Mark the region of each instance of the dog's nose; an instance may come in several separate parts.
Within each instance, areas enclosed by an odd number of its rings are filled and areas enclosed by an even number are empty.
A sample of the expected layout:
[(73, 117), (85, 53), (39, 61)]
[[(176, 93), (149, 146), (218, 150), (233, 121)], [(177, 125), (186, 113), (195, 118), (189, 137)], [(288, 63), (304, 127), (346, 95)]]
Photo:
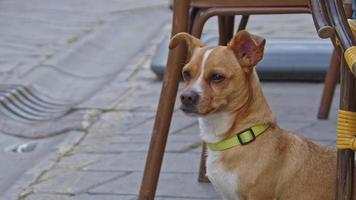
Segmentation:
[(187, 106), (191, 106), (196, 105), (197, 101), (198, 103), (199, 98), (199, 94), (197, 92), (191, 91), (187, 91), (180, 95), (180, 98), (183, 105)]

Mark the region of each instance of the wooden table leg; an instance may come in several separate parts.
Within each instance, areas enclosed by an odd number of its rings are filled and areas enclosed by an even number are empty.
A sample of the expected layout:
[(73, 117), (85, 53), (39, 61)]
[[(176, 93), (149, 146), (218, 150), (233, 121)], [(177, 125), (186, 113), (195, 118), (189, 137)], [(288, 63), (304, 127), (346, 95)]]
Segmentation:
[[(152, 200), (154, 199), (159, 177), (161, 167), (169, 130), (172, 114), (174, 109), (174, 105), (177, 93), (181, 73), (182, 61), (185, 56), (181, 45), (180, 47), (170, 51), (168, 57), (167, 66), (163, 81), (160, 98), (158, 106), (153, 130), (152, 134), (142, 181), (138, 200)], [(172, 36), (179, 32), (187, 32), (188, 28), (189, 12), (189, 0), (175, 0), (174, 5), (174, 13), (172, 26)]]

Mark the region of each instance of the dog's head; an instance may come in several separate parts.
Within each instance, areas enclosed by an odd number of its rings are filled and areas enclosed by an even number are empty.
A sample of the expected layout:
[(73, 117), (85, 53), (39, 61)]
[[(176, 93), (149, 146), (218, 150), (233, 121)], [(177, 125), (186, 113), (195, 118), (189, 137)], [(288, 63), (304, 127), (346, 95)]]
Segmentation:
[(246, 31), (239, 31), (233, 38), (227, 46), (217, 46), (215, 47), (207, 46), (200, 40), (186, 33), (180, 33), (173, 37), (170, 44), (170, 49), (174, 48), (180, 43), (185, 43), (187, 48), (187, 64), (183, 67), (182, 74), (185, 83), (185, 87), (180, 97), (182, 103), (181, 108), (185, 113), (204, 115), (221, 112), (232, 112), (243, 105), (248, 100), (248, 82), (256, 64), (263, 58), (265, 39), (261, 37), (251, 34)]

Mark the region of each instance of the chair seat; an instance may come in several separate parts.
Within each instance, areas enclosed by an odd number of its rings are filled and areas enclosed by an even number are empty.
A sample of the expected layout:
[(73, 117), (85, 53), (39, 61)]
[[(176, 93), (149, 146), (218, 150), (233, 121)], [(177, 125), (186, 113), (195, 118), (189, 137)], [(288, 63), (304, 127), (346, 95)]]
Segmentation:
[(191, 0), (191, 7), (203, 8), (216, 7), (300, 7), (300, 6), (304, 7), (308, 7), (308, 0)]

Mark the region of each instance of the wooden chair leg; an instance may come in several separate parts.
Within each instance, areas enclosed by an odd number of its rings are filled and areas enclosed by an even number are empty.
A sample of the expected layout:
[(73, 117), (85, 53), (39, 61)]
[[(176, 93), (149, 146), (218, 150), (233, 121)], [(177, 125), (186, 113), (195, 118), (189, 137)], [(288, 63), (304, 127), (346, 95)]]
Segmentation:
[(207, 147), (205, 143), (203, 143), (202, 148), (201, 158), (200, 162), (200, 166), (198, 180), (200, 182), (210, 182), (207, 176), (206, 175), (206, 163), (207, 153), (207, 149), (206, 149)]
[(326, 75), (323, 92), (319, 108), (318, 114), (318, 118), (321, 119), (328, 119), (329, 114), (334, 94), (335, 89), (337, 84), (340, 68), (340, 60), (339, 56), (335, 50), (334, 49), (332, 56), (329, 68)]
[[(321, 119), (328, 119), (331, 106), (337, 82), (340, 72), (340, 56), (344, 57), (340, 49), (340, 48), (336, 42), (335, 36), (334, 35), (331, 39), (335, 48), (333, 52), (332, 57), (328, 71), (326, 75), (324, 88), (319, 108), (318, 114), (318, 118)], [(352, 8), (352, 4), (350, 3), (344, 3), (343, 5), (345, 13), (346, 18), (351, 18), (353, 13)]]
[(191, 33), (192, 33), (194, 22), (197, 16), (198, 14), (199, 16), (199, 9), (195, 8), (194, 8), (190, 10), (190, 16), (188, 26), (188, 32)]
[(194, 19), (192, 21), (193, 23), (191, 31), (191, 34), (196, 37), (199, 38), (201, 37), (205, 23), (207, 21), (205, 21), (201, 19), (201, 15), (203, 15), (205, 11), (206, 10), (199, 9), (196, 14)]
[(225, 45), (230, 41), (233, 36), (234, 32), (234, 28), (235, 16), (218, 16), (219, 34), (219, 45)]
[[(184, 57), (184, 50), (180, 47), (169, 52), (166, 71), (164, 76), (162, 88), (154, 125), (144, 171), (143, 177), (139, 194), (139, 200), (152, 200), (154, 199), (158, 181), (165, 148), (172, 115), (178, 87), (180, 76), (179, 76), (183, 62), (180, 59)], [(175, 0), (173, 21), (172, 36), (179, 32), (188, 32), (189, 8), (189, 0)]]
[(242, 18), (241, 18), (239, 26), (237, 31), (245, 30), (249, 19), (250, 15), (242, 15)]

